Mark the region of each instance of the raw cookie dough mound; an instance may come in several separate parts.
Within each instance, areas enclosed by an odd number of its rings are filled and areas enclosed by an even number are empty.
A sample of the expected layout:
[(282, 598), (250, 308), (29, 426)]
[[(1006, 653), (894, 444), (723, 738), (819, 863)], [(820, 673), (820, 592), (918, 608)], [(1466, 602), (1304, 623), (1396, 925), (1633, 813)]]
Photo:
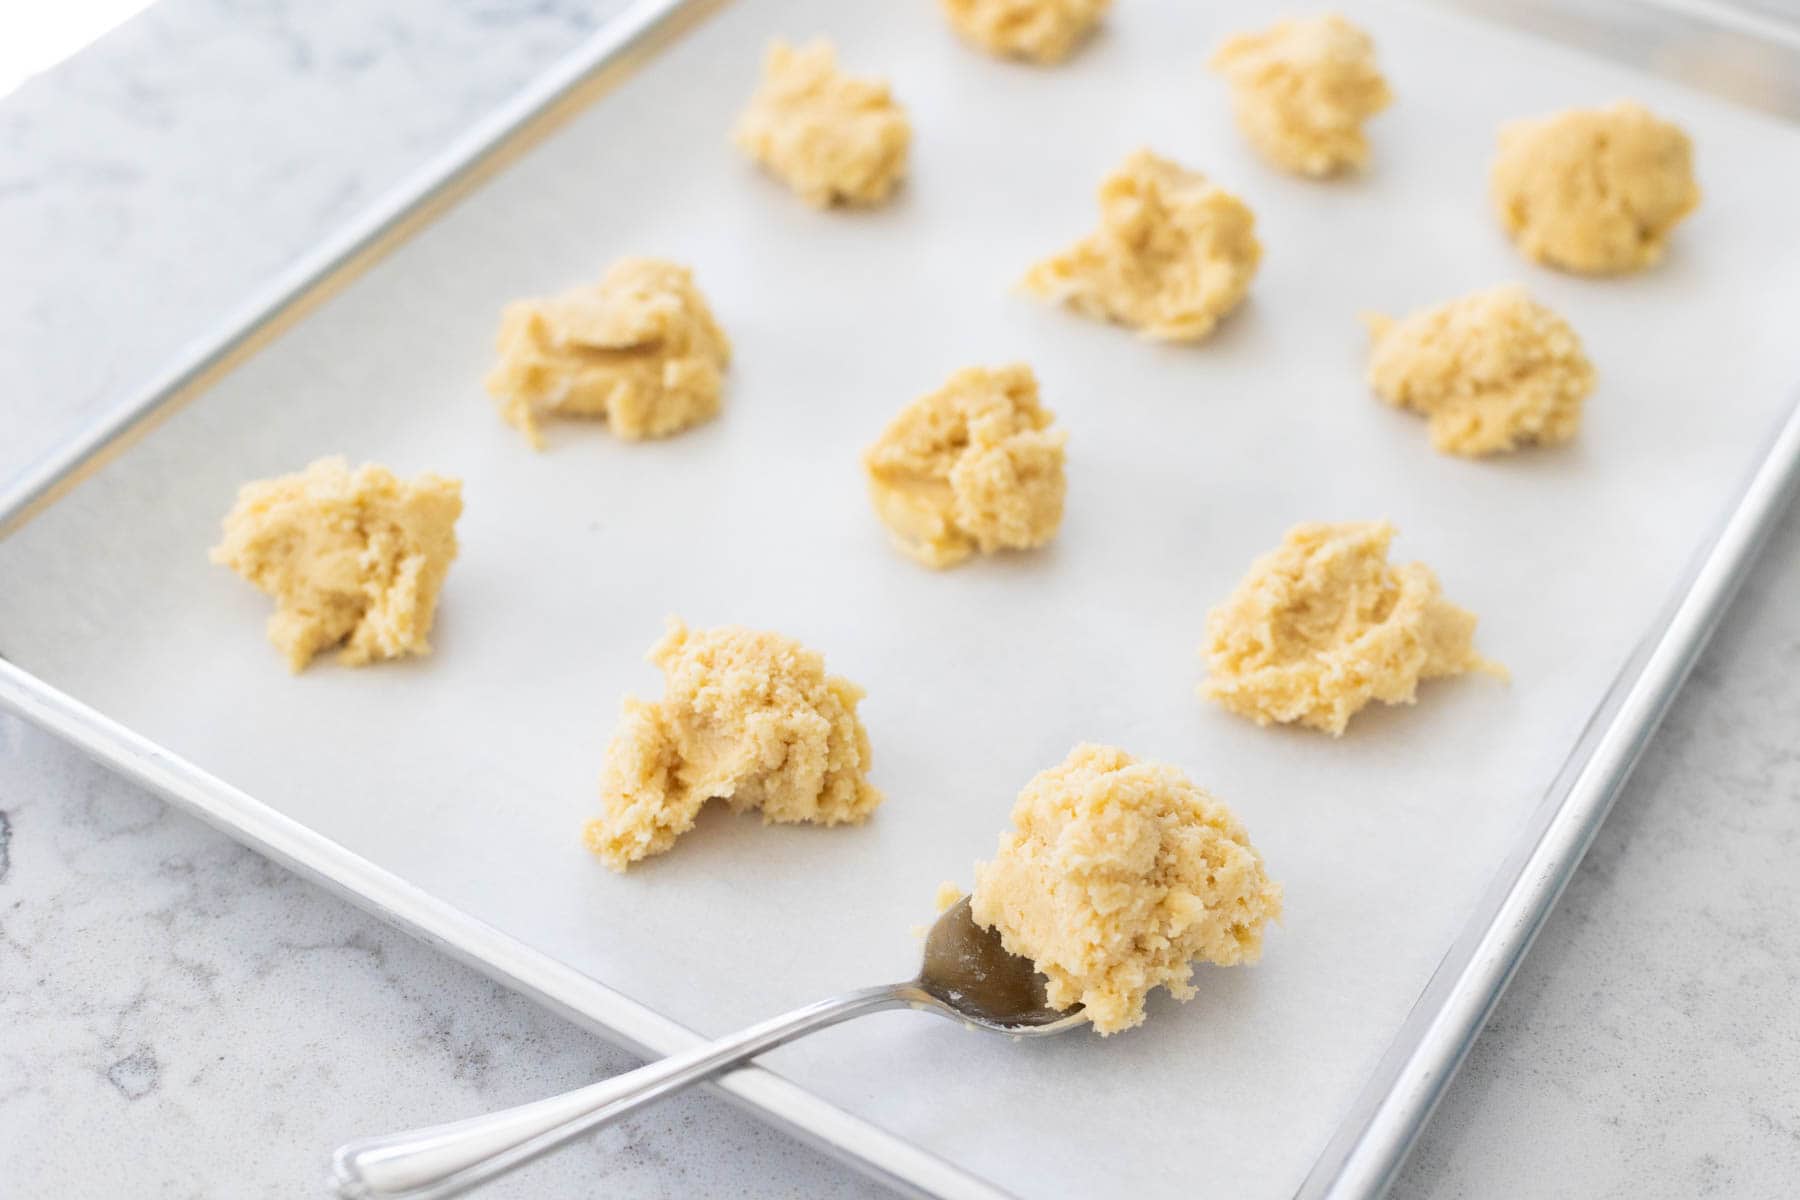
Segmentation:
[(884, 82), (850, 77), (837, 70), (834, 48), (827, 40), (817, 39), (799, 49), (777, 40), (767, 53), (762, 83), (738, 123), (734, 136), (739, 148), (785, 182), (810, 205), (822, 208), (837, 204), (866, 206), (878, 204), (890, 197), (905, 173), (911, 135), (910, 124)]
[(1260, 262), (1261, 248), (1254, 234), (1254, 216), (1244, 203), (1198, 174), (1143, 149), (1132, 154), (1099, 188), (1100, 228), (1064, 253), (1034, 265), (1021, 284), (1031, 294), (1065, 302), (1082, 313), (1139, 329), (1146, 337), (1196, 342), (1209, 334), (1220, 319), (1241, 302)]
[(880, 804), (883, 795), (865, 778), (871, 762), (870, 741), (854, 710), (864, 692), (842, 677), (826, 675), (822, 656), (781, 635), (729, 626), (694, 632), (673, 618), (666, 634), (648, 656), (664, 673), (664, 696), (656, 703), (629, 698), (607, 753), (601, 783), (604, 815), (585, 827), (585, 844), (615, 870), (668, 850), (710, 799), (724, 799), (736, 813), (760, 808), (765, 823), (860, 823)]
[(1193, 997), (1192, 964), (1196, 960), (1226, 966), (1255, 962), (1260, 957), (1263, 925), (1281, 915), (1281, 888), (1271, 882), (1242, 825), (1227, 808), (1171, 766), (1137, 761), (1117, 748), (1084, 744), (1027, 783), (1011, 812), (1015, 830), (1002, 835), (994, 861), (977, 865), (970, 912), (978, 925), (997, 929), (1007, 950), (1033, 960), (1049, 981), (1048, 1000), (1059, 1010), (1082, 1004), (1099, 1034), (1112, 1034), (1143, 1022), (1146, 993), (1160, 985), (1182, 1000)]
[(1054, 64), (1067, 58), (1095, 27), (1110, 6), (1112, 0), (941, 0), (941, 5), (952, 26), (964, 39), (996, 56), (1023, 59), (1043, 64)]
[(1271, 163), (1298, 174), (1320, 177), (1365, 165), (1369, 150), (1362, 123), (1389, 105), (1392, 95), (1375, 62), (1373, 42), (1366, 33), (1338, 15), (1284, 20), (1261, 32), (1235, 35), (1220, 46), (1209, 64), (1229, 81), (1237, 125), (1252, 145)]
[(1697, 207), (1701, 195), (1693, 173), (1691, 142), (1683, 131), (1630, 101), (1599, 109), (1571, 110), (1543, 118), (1510, 122), (1500, 130), (1498, 155), (1491, 173), (1491, 197), (1501, 223), (1528, 257), (1546, 264), (1582, 273), (1614, 273), (1650, 266), (1661, 258), (1669, 235), (1678, 222)]
[(951, 567), (977, 552), (1038, 547), (1054, 538), (1063, 515), (1065, 431), (1050, 429), (1054, 415), (1039, 404), (1037, 383), (1030, 367), (1016, 365), (995, 370), (970, 368), (959, 371), (942, 388), (908, 405), (864, 454), (863, 462), (875, 508), (901, 550), (933, 568)]
[(1506, 286), (1479, 292), (1397, 320), (1375, 314), (1367, 318), (1373, 340), (1368, 381), (1383, 401), (1427, 415), (1432, 443), (1442, 452), (1479, 457), (1527, 445), (1565, 442), (1578, 432), (1583, 402), (1594, 387), (1595, 373), (1573, 329), (1552, 311), (1532, 301), (1520, 286)]
[(1352, 715), (1373, 700), (1411, 704), (1420, 680), (1479, 671), (1504, 677), (1505, 669), (1477, 655), (1472, 644), (1477, 617), (1444, 599), (1436, 575), (1421, 562), (1395, 567), (1386, 560), (1394, 528), (1385, 522), (1296, 525), (1278, 549), (1258, 559), (1233, 594), (1208, 615), (1206, 652), (1211, 672), (1200, 693), (1259, 724), (1296, 722), (1340, 735)]
[(316, 460), (304, 472), (246, 484), (224, 522), (222, 542), (211, 550), (212, 561), (228, 566), (277, 601), (268, 623), (268, 635), (297, 673), (322, 650), (342, 644), (338, 661), (353, 666), (430, 651), (429, 640), (439, 591), (458, 549), (454, 526), (462, 510), (461, 481), (429, 473), (404, 482), (383, 466), (369, 463), (352, 472), (342, 457)]
[(541, 446), (540, 422), (547, 416), (603, 417), (615, 434), (630, 441), (666, 436), (715, 416), (721, 407), (722, 379), (732, 348), (686, 268), (660, 259), (632, 257), (615, 262), (597, 286), (575, 289), (551, 298), (513, 302), (504, 311), (498, 341), (500, 360), (485, 382), (507, 421)]

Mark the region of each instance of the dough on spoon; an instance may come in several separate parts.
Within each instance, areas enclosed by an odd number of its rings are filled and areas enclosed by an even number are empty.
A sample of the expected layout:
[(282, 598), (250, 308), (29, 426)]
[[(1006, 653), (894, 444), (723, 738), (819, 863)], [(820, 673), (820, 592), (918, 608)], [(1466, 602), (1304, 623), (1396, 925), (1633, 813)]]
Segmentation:
[(735, 813), (759, 809), (765, 823), (860, 823), (882, 802), (882, 794), (868, 782), (871, 747), (855, 708), (864, 691), (844, 678), (826, 674), (823, 656), (782, 635), (729, 626), (691, 632), (679, 619), (670, 618), (666, 635), (647, 656), (664, 674), (664, 695), (655, 702), (629, 698), (606, 754), (601, 783), (604, 815), (586, 825), (584, 841), (609, 867), (622, 871), (635, 861), (665, 852), (688, 830), (708, 800), (724, 800)]
[(1264, 925), (1281, 914), (1281, 888), (1269, 880), (1261, 856), (1232, 812), (1172, 766), (1140, 762), (1118, 748), (1081, 744), (1061, 764), (1040, 773), (1021, 791), (1012, 811), (1013, 830), (1001, 835), (996, 856), (977, 866), (970, 913), (979, 926), (997, 929), (1008, 952), (1030, 958), (1049, 981), (1048, 1002), (1060, 1010), (1082, 1003), (1096, 1031), (1106, 1036), (1143, 1022), (1149, 991), (1161, 985), (1182, 1000), (1195, 995), (1191, 980), (1194, 961), (1226, 966), (1253, 963), (1260, 957)]

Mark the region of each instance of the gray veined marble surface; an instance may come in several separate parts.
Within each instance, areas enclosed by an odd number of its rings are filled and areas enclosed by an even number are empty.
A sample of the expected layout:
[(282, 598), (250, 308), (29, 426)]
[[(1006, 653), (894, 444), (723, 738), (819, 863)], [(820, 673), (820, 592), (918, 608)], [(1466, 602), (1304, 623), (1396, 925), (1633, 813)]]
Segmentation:
[[(270, 864), (16, 721), (0, 716), (0, 1197), (267, 1197), (314, 1195), (327, 1151), (341, 1139), (532, 1099), (629, 1066), (629, 1058)], [(0, 472), (11, 471), (84, 423), (263, 282), (620, 7), (619, 0), (162, 0), (141, 18), (0, 102)], [(1790, 1197), (1800, 1188), (1800, 515), (1788, 516), (1408, 1167), (1401, 1197)], [(878, 1189), (709, 1095), (688, 1095), (526, 1171), (492, 1194), (537, 1197), (874, 1197)]]

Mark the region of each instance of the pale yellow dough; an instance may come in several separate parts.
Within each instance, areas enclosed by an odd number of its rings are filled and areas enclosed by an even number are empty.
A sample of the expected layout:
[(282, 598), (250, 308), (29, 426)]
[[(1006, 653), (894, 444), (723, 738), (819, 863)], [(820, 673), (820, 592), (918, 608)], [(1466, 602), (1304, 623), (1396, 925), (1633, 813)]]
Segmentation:
[(994, 860), (977, 865), (971, 912), (978, 925), (998, 930), (1008, 951), (1032, 959), (1049, 981), (1048, 1000), (1059, 1010), (1081, 1003), (1099, 1034), (1115, 1033), (1143, 1022), (1146, 995), (1160, 985), (1182, 1000), (1196, 994), (1190, 980), (1195, 960), (1226, 966), (1258, 961), (1264, 924), (1281, 916), (1281, 888), (1268, 878), (1262, 858), (1231, 811), (1172, 766), (1140, 762), (1117, 748), (1083, 744), (1027, 784), (1012, 809), (1013, 831), (1003, 834)]
[(1528, 258), (1580, 273), (1616, 273), (1647, 267), (1661, 259), (1671, 230), (1700, 203), (1700, 191), (1694, 176), (1692, 146), (1686, 133), (1633, 102), (1620, 102), (1601, 109), (1567, 111), (1537, 119), (1513, 121), (1502, 127), (1490, 183), (1491, 199), (1501, 223)]
[(1595, 373), (1572, 327), (1550, 310), (1532, 301), (1520, 286), (1504, 286), (1477, 293), (1395, 320), (1375, 314), (1366, 318), (1373, 338), (1368, 378), (1375, 392), (1388, 403), (1427, 415), (1432, 445), (1446, 453), (1477, 456), (1569, 440), (1578, 432), (1583, 403), (1594, 387)]
[(555, 297), (514, 302), (504, 310), (498, 341), (499, 361), (485, 381), (507, 421), (541, 446), (541, 421), (548, 416), (603, 417), (615, 434), (630, 441), (666, 436), (713, 417), (720, 409), (724, 374), (732, 348), (686, 268), (664, 260), (634, 257), (615, 262), (597, 286), (573, 289)]
[(1200, 341), (1244, 298), (1262, 256), (1251, 211), (1243, 202), (1203, 177), (1147, 150), (1139, 150), (1103, 181), (1099, 190), (1100, 228), (1065, 252), (1034, 265), (1021, 284), (1029, 293), (1065, 303), (1087, 315), (1134, 327), (1151, 339)]
[(317, 460), (302, 472), (246, 484), (223, 523), (223, 540), (211, 550), (212, 561), (227, 566), (276, 600), (276, 610), (267, 623), (268, 635), (297, 673), (320, 651), (342, 644), (337, 661), (353, 666), (427, 652), (439, 591), (458, 549), (454, 526), (462, 510), (461, 481), (429, 473), (404, 482), (383, 465), (367, 464), (352, 472), (342, 457)]
[(765, 823), (860, 823), (880, 804), (883, 795), (867, 781), (871, 746), (855, 709), (864, 692), (846, 679), (826, 674), (822, 656), (781, 635), (731, 626), (694, 631), (672, 618), (666, 634), (648, 656), (664, 673), (664, 694), (658, 702), (626, 699), (621, 721), (607, 750), (601, 785), (604, 815), (585, 826), (585, 844), (615, 870), (668, 850), (710, 799), (724, 799), (735, 813), (760, 808)]
[(1065, 60), (1098, 24), (1110, 6), (1112, 0), (941, 0), (941, 6), (951, 24), (964, 39), (995, 56), (1022, 59), (1043, 64), (1053, 64)]
[(906, 406), (862, 457), (872, 502), (900, 550), (934, 568), (953, 566), (975, 553), (1038, 547), (1054, 538), (1063, 516), (1065, 431), (1050, 428), (1055, 416), (1039, 403), (1037, 382), (1029, 367), (1017, 365), (996, 369), (970, 368), (959, 371), (940, 389)]
[(1445, 599), (1435, 574), (1424, 564), (1391, 565), (1386, 558), (1395, 529), (1385, 522), (1296, 525), (1279, 548), (1257, 559), (1232, 595), (1208, 614), (1205, 653), (1211, 670), (1200, 693), (1259, 724), (1296, 722), (1340, 735), (1353, 715), (1374, 699), (1390, 704), (1413, 703), (1420, 680), (1478, 671), (1505, 677), (1504, 668), (1481, 657), (1472, 646), (1477, 617)]
[(1391, 92), (1376, 63), (1373, 42), (1365, 32), (1336, 14), (1317, 17), (1281, 20), (1266, 30), (1230, 37), (1214, 53), (1210, 65), (1230, 82), (1236, 124), (1254, 148), (1274, 165), (1299, 174), (1320, 177), (1365, 165), (1370, 151), (1362, 124), (1391, 103)]
[(815, 208), (836, 205), (870, 206), (883, 202), (893, 193), (905, 174), (911, 136), (910, 124), (885, 82), (848, 76), (837, 68), (834, 48), (826, 39), (818, 39), (798, 48), (777, 40), (768, 50), (761, 84), (739, 121), (734, 134), (737, 145)]

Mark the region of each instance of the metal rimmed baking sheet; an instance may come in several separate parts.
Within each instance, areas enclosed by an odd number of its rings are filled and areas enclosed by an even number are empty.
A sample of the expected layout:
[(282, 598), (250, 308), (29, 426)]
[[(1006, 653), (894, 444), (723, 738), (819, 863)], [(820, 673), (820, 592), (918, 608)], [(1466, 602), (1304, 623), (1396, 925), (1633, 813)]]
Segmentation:
[[(1377, 167), (1364, 179), (1326, 188), (1273, 175), (1242, 149), (1200, 60), (1220, 32), (1263, 19), (1258, 5), (1143, 4), (1065, 70), (1036, 72), (984, 61), (951, 41), (930, 7), (744, 0), (697, 24), (453, 208), (421, 188), (363, 235), (387, 257), (327, 255), (287, 295), (333, 292), (255, 328), (232, 367), (144, 398), (166, 420), (0, 543), (0, 685), (7, 702), (479, 963), (632, 1042), (655, 1050), (905, 968), (934, 886), (989, 850), (1017, 786), (1083, 738), (1178, 762), (1237, 807), (1289, 891), (1289, 920), (1255, 971), (1204, 973), (1201, 997), (1121, 1039), (1009, 1048), (900, 1016), (874, 1019), (779, 1053), (730, 1085), (791, 1124), (926, 1191), (1039, 1195), (1291, 1194), (1333, 1140), (1434, 972), (1493, 895), (1488, 881), (1568, 816), (1599, 810), (1790, 477), (1792, 436), (1735, 509), (1800, 370), (1791, 329), (1800, 269), (1785, 213), (1800, 181), (1800, 136), (1789, 126), (1617, 66), (1412, 3), (1348, 5), (1376, 34), (1401, 100), (1377, 126)], [(657, 686), (639, 658), (670, 610), (697, 622), (746, 621), (799, 635), (863, 685), (886, 807), (864, 830), (778, 830), (712, 813), (672, 856), (618, 879), (586, 858), (575, 839), (618, 697)], [(1436, 565), (1452, 597), (1483, 614), (1482, 647), (1515, 669), (1511, 689), (1473, 680), (1433, 685), (1418, 709), (1367, 714), (1342, 742), (1237, 723), (1192, 698), (1203, 612), (1292, 521), (1374, 516), (1402, 526), (1396, 553)], [(463, 475), (470, 505), (432, 659), (358, 674), (326, 667), (290, 680), (260, 636), (264, 602), (203, 557), (237, 482), (335, 452)], [(692, 262), (739, 349), (726, 417), (674, 442), (624, 447), (595, 427), (562, 427), (538, 456), (495, 419), (478, 387), (500, 303), (589, 278), (612, 256), (648, 250)], [(889, 552), (861, 497), (854, 455), (894, 409), (962, 364), (1029, 360), (1071, 433), (1069, 524), (1051, 551), (930, 576)], [(1251, 304), (1203, 348), (1156, 348), (1007, 294), (1022, 265), (1091, 224), (1093, 182), (1140, 141), (1210, 171), (1256, 207), (1269, 256)], [(1707, 201), (1659, 270), (1624, 282), (1565, 279), (1522, 264), (1487, 220), (1481, 181), (1500, 118), (1633, 93), (1694, 131)], [(1581, 329), (1603, 377), (1581, 441), (1562, 450), (1477, 465), (1434, 456), (1419, 425), (1363, 393), (1358, 309), (1398, 311), (1517, 277)], [(888, 73), (920, 130), (914, 178), (898, 205), (874, 214), (813, 214), (734, 157), (723, 139), (768, 34), (832, 33), (851, 67)], [(601, 60), (644, 59), (660, 38), (615, 34), (488, 139), (510, 149)], [(1481, 988), (1449, 988), (1427, 1016), (1492, 1000), (1492, 971)], [(643, 31), (696, 9), (653, 4), (636, 13)], [(1389, 1162), (1421, 1101), (1375, 1145)], [(1691, 566), (1731, 508), (1719, 555)], [(1400, 1097), (1450, 1051), (1382, 1091)], [(1610, 693), (1601, 741), (1578, 741)], [(1561, 880), (1528, 878), (1533, 903)]]

